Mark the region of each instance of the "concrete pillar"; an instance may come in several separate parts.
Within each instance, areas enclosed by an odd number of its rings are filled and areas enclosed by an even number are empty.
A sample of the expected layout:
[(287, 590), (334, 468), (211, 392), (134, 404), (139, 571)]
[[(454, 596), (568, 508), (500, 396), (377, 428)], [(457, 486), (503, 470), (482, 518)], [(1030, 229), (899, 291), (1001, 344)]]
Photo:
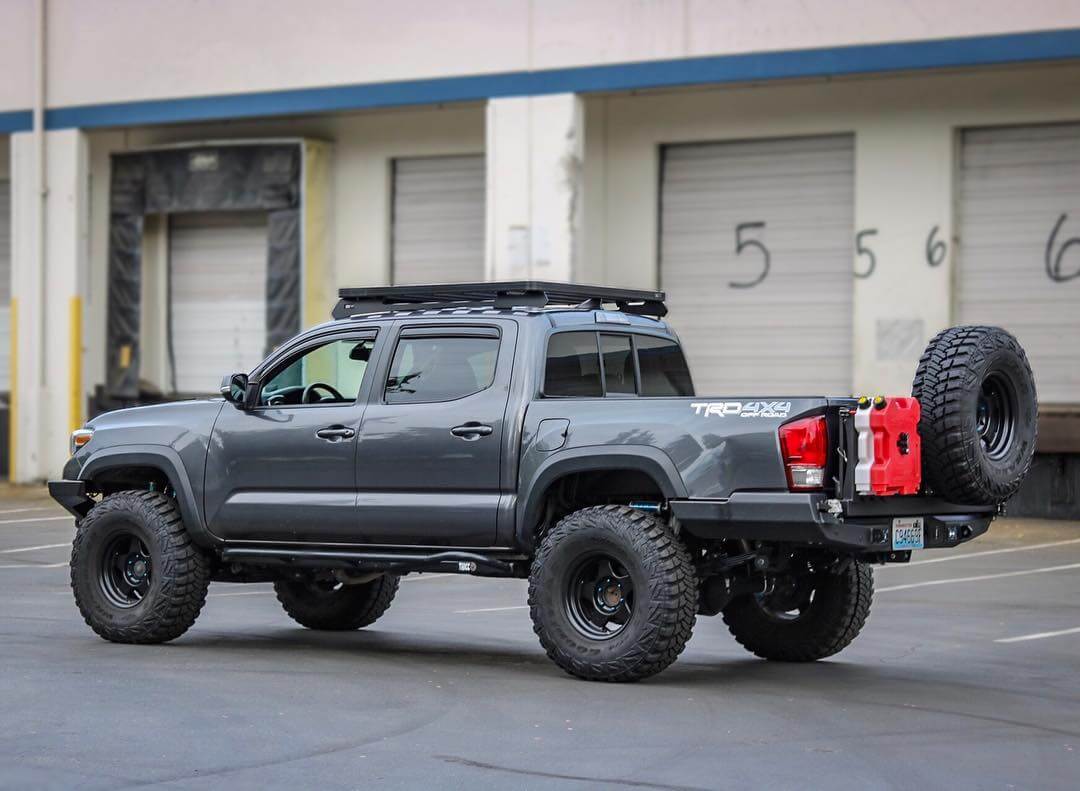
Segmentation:
[(12, 480), (30, 482), (58, 475), (68, 455), (68, 435), (85, 420), (85, 396), (82, 380), (82, 303), (85, 292), (88, 206), (87, 147), (85, 135), (78, 130), (63, 130), (44, 134), (45, 185), (40, 180), (38, 141), (33, 133), (19, 133), (12, 137), (12, 296), (17, 311), (13, 398), (13, 431)]
[(895, 117), (884, 115), (859, 126), (856, 138), (856, 235), (866, 252), (855, 255), (854, 268), (859, 275), (854, 284), (854, 394), (908, 394), (918, 359), (929, 338), (952, 323), (954, 242), (953, 219), (953, 182), (955, 167), (955, 130), (938, 118), (908, 117), (900, 124)]
[(539, 97), (496, 99), (488, 102), (486, 120), (487, 191), (486, 272), (490, 279), (517, 279), (572, 280), (580, 260), (583, 198), (584, 110), (581, 98), (571, 93)]

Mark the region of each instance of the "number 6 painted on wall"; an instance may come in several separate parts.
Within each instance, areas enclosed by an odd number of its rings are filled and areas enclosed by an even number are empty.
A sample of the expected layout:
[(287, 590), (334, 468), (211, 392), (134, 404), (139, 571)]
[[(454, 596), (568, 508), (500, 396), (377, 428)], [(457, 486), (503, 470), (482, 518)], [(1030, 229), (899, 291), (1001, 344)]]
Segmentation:
[(763, 256), (763, 269), (757, 278), (751, 281), (741, 283), (729, 280), (729, 288), (749, 288), (757, 285), (763, 281), (770, 271), (771, 256), (764, 243), (757, 239), (742, 239), (743, 230), (756, 229), (764, 229), (766, 224), (763, 220), (754, 222), (746, 222), (737, 224), (735, 231), (735, 253), (740, 254), (745, 247), (752, 246), (760, 250)]

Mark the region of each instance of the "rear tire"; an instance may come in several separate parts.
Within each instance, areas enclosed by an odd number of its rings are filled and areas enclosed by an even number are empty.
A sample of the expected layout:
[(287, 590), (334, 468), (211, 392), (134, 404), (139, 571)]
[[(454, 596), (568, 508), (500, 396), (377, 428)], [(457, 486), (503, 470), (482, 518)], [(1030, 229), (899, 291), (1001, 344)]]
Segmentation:
[(286, 613), (295, 621), (310, 630), (345, 631), (361, 629), (372, 624), (387, 611), (398, 589), (400, 577), (387, 574), (365, 583), (348, 585), (333, 585), (312, 581), (278, 581), (274, 583), (275, 592)]
[(125, 491), (106, 496), (80, 523), (72, 547), (70, 579), (75, 601), (87, 624), (101, 637), (112, 642), (149, 644), (165, 642), (179, 637), (192, 626), (204, 605), (211, 574), (211, 561), (189, 538), (175, 501), (160, 493), (145, 491)]
[(931, 340), (921, 358), (911, 389), (921, 405), (919, 432), (922, 441), (923, 481), (934, 493), (953, 503), (978, 505), (1001, 503), (1016, 493), (1030, 469), (1037, 439), (1037, 400), (1033, 375), (1024, 351), (1012, 335), (998, 327), (962, 326), (945, 330)]
[(840, 573), (821, 572), (797, 578), (787, 589), (779, 588), (769, 595), (742, 596), (730, 603), (723, 611), (723, 618), (734, 638), (750, 652), (764, 659), (789, 662), (811, 662), (836, 654), (852, 642), (862, 629), (869, 615), (873, 592), (873, 576), (871, 567), (863, 562), (851, 560)]
[(609, 681), (635, 681), (659, 673), (675, 661), (691, 636), (698, 604), (697, 577), (688, 551), (668, 525), (640, 511), (621, 506), (613, 505), (582, 509), (561, 520), (542, 540), (531, 567), (528, 601), (535, 631), (548, 656), (567, 673), (583, 679)]

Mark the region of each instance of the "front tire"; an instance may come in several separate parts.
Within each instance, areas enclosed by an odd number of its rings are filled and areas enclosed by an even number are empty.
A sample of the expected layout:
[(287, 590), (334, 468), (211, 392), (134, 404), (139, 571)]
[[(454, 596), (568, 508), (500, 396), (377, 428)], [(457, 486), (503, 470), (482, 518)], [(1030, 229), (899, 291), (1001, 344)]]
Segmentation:
[(697, 578), (688, 550), (667, 525), (640, 511), (619, 505), (585, 508), (564, 518), (543, 538), (532, 565), (529, 588), (529, 603), (534, 629), (549, 657), (567, 673), (583, 679), (609, 681), (635, 681), (659, 673), (675, 661), (691, 636), (698, 604)]
[(753, 654), (764, 659), (789, 662), (811, 662), (836, 654), (852, 642), (862, 629), (869, 615), (873, 593), (873, 574), (869, 564), (851, 559), (839, 573), (826, 570), (779, 581), (771, 594), (742, 596), (731, 602), (723, 611), (723, 618), (734, 638)]
[(324, 631), (341, 631), (356, 630), (373, 624), (389, 607), (398, 589), (399, 576), (387, 574), (365, 583), (349, 585), (319, 581), (282, 580), (274, 583), (275, 592), (286, 613), (295, 621), (308, 629)]
[(175, 501), (162, 494), (148, 491), (125, 491), (106, 496), (80, 523), (73, 543), (70, 567), (71, 585), (77, 605), (87, 624), (101, 637), (112, 642), (147, 644), (167, 642), (180, 636), (192, 626), (204, 605), (211, 574), (211, 561), (189, 538)]

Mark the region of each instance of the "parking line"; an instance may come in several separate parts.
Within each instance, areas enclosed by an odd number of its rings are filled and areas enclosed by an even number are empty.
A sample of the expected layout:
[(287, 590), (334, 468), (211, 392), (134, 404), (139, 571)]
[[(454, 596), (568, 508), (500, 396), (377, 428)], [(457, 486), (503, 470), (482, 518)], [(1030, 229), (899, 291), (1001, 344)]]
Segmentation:
[(43, 522), (49, 521), (70, 520), (75, 518), (67, 514), (66, 516), (31, 518), (0, 520), (0, 525)]
[(13, 554), (25, 552), (29, 552), (39, 550), (51, 549), (71, 546), (71, 542), (16, 548), (10, 549), (0, 550), (0, 554)]
[(952, 554), (940, 557), (911, 561), (905, 564), (888, 564), (877, 568), (877, 570), (884, 569), (896, 570), (911, 566), (939, 563), (993, 555), (1004, 554), (1070, 545), (1080, 544), (1080, 538), (1015, 547), (1011, 547), (975, 552)]
[(446, 573), (440, 573), (436, 574), (424, 574), (416, 577), (408, 576), (400, 578), (404, 582), (413, 582), (431, 580), (450, 577), (462, 576), (462, 575)]
[(1007, 638), (1003, 638), (994, 640), (995, 643), (1013, 643), (1054, 637), (1075, 634), (1080, 634), (1080, 627), (1067, 629), (1037, 633)]
[(246, 591), (208, 594), (208, 597), (230, 597), (243, 596), (266, 595), (273, 595), (275, 591), (258, 590), (260, 591)]
[(10, 509), (6, 509), (0, 510), (0, 515), (38, 511), (55, 511), (56, 509), (50, 506), (44, 506), (40, 507), (34, 507)]
[(453, 611), (457, 614), (467, 614), (515, 610), (524, 609), (528, 609), (529, 605), (519, 605), (517, 606), (498, 607), (488, 608), (472, 609)]
[(51, 569), (65, 567), (69, 566), (69, 561), (64, 561), (64, 562), (49, 564), (0, 564), (0, 570), (19, 569)]
[(1080, 569), (1080, 563), (1015, 571), (965, 577), (918, 582), (885, 587), (875, 589), (875, 593), (880, 593), (925, 587), (972, 582), (1045, 573), (1057, 571)]

